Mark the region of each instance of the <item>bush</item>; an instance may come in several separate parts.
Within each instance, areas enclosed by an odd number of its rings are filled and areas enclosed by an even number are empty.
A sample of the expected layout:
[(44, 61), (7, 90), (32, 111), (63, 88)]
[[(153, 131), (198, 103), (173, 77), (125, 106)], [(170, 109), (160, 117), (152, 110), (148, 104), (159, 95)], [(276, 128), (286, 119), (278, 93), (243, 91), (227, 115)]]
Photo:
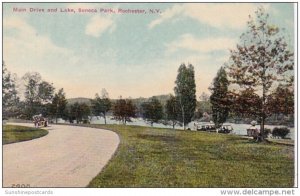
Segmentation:
[(290, 134), (290, 130), (288, 128), (284, 127), (276, 127), (274, 128), (272, 133), (273, 137), (281, 137), (283, 140), (287, 135), (289, 132)]
[(263, 138), (267, 138), (271, 132), (271, 129), (267, 128), (265, 128), (264, 131)]
[(83, 120), (83, 124), (90, 124), (89, 120), (85, 119)]

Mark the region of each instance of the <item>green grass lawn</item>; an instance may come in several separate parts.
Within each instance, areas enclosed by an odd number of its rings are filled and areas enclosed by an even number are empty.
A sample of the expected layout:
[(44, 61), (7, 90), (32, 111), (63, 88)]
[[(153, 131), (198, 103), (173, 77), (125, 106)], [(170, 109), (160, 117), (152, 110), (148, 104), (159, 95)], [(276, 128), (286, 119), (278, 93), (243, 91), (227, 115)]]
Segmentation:
[(26, 127), (22, 126), (10, 125), (4, 125), (3, 128), (2, 143), (5, 144), (15, 143), (18, 142), (30, 140), (44, 136), (48, 134), (48, 131), (46, 130), (34, 128)]
[(146, 128), (148, 127), (113, 125), (89, 125), (93, 127), (104, 128), (114, 130), (120, 137), (121, 142), (116, 153), (109, 163), (90, 183), (87, 187), (211, 187), (293, 187), (294, 183), (294, 147), (290, 146), (271, 143), (256, 143), (250, 140), (233, 135), (228, 135), (202, 132), (180, 131), (174, 131), (170, 129)]

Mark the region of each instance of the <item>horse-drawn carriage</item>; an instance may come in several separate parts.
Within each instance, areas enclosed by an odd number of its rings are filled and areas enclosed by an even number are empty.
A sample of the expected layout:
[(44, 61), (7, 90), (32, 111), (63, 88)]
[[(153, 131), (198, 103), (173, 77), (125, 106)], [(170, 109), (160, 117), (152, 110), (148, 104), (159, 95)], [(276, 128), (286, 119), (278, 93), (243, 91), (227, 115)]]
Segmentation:
[(43, 127), (47, 127), (48, 125), (48, 119), (43, 117), (40, 113), (40, 115), (34, 115), (33, 118), (32, 116), (34, 125), (36, 128), (41, 126)]
[(195, 122), (194, 126), (195, 124), (195, 129), (198, 131), (210, 131), (208, 132), (212, 131), (216, 131), (215, 125), (211, 122), (209, 123), (202, 123), (196, 124)]
[(208, 122), (210, 123), (200, 123), (196, 124), (196, 122), (194, 125), (196, 130), (199, 131), (218, 132), (216, 133), (232, 133), (233, 131), (233, 129), (231, 125), (229, 124), (223, 124), (220, 128), (216, 128), (215, 124), (212, 122)]
[(224, 124), (219, 128), (218, 127), (217, 132), (220, 133), (226, 133), (227, 134), (228, 133), (232, 133), (233, 131), (233, 127), (229, 124)]

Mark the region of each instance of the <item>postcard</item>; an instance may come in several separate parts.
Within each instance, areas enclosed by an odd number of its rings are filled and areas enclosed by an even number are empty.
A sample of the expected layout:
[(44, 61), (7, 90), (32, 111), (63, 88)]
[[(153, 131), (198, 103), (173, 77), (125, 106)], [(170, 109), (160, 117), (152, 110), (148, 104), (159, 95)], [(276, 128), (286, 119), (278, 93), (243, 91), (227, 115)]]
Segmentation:
[(297, 115), (295, 94), (297, 90), (296, 59), (297, 38), (296, 33), (296, 3), (247, 2), (232, 2), (207, 3), (199, 2), (130, 2), (124, 3), (44, 2), (2, 2), (3, 51), (2, 72), (2, 153), (2, 188), (7, 188), (4, 194), (53, 194), (53, 188), (65, 188), (71, 190), (90, 190), (73, 188), (195, 188), (201, 190), (205, 188), (218, 188), (217, 195), (242, 194), (269, 194), (292, 195), (297, 184)]

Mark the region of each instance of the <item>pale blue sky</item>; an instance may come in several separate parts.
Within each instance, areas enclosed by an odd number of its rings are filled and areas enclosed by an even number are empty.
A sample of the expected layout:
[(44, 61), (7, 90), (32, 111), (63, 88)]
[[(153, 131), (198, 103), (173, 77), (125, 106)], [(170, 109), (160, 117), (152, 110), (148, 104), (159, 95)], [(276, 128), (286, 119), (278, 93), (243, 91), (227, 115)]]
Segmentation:
[[(137, 3), (109, 4), (93, 3), (89, 4), (37, 3), (32, 4), (20, 3), (5, 3), (3, 10), (3, 32), (4, 60), (9, 70), (15, 73), (20, 77), (28, 71), (38, 71), (46, 81), (52, 82), (57, 89), (64, 88), (68, 98), (75, 97), (94, 97), (95, 93), (100, 93), (102, 88), (106, 88), (112, 98), (116, 98), (121, 95), (125, 97), (148, 97), (154, 95), (173, 93), (174, 83), (179, 65), (184, 62), (193, 64), (195, 69), (197, 92), (197, 98), (203, 92), (209, 92), (208, 88), (218, 70), (229, 57), (229, 49), (234, 47), (239, 37), (245, 30), (248, 14), (253, 15), (258, 6), (263, 6), (270, 15), (271, 22), (286, 29), (286, 36), (290, 43), (294, 43), (293, 36), (294, 29), (293, 20), (294, 12), (292, 4), (243, 4), (231, 3), (208, 4), (200, 3), (196, 4), (162, 3)], [(145, 9), (160, 9), (162, 14), (123, 14), (83, 13), (47, 13), (13, 12), (13, 7), (18, 8), (72, 8), (80, 8)]]

